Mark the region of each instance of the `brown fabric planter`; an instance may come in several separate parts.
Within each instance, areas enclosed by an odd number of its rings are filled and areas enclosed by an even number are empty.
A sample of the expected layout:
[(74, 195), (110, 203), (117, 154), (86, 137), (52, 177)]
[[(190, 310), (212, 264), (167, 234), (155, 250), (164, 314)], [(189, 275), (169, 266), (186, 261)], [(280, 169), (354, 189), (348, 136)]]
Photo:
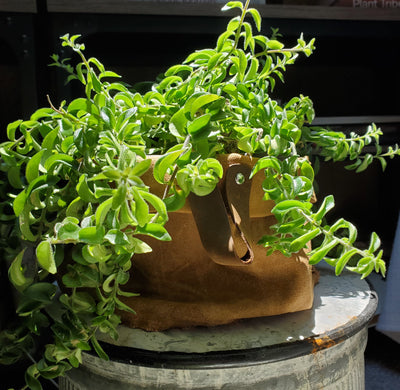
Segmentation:
[[(211, 326), (226, 324), (239, 319), (273, 315), (309, 309), (313, 302), (313, 288), (316, 281), (304, 251), (288, 258), (277, 252), (267, 257), (265, 248), (257, 245), (257, 241), (268, 232), (275, 220), (271, 212), (274, 203), (262, 200), (263, 192), (261, 186), (263, 173), (258, 174), (250, 181), (252, 187), (235, 183), (235, 174), (243, 167), (248, 173), (254, 163), (249, 157), (238, 155), (227, 155), (220, 159), (226, 173), (218, 190), (222, 197), (231, 235), (226, 233), (226, 224), (220, 228), (215, 218), (221, 211), (221, 206), (212, 200), (207, 210), (195, 219), (189, 205), (197, 209), (197, 200), (190, 199), (182, 210), (171, 213), (166, 227), (172, 238), (172, 242), (162, 242), (149, 238), (144, 238), (153, 249), (152, 253), (135, 255), (132, 260), (131, 278), (126, 289), (140, 293), (139, 297), (124, 298), (124, 302), (134, 309), (138, 315), (121, 312), (122, 320), (125, 325), (152, 331), (158, 331), (176, 327)], [(143, 180), (162, 195), (163, 188), (154, 183), (150, 172)], [(222, 249), (214, 248), (220, 241)], [(229, 171), (231, 167), (233, 173), (229, 179)]]

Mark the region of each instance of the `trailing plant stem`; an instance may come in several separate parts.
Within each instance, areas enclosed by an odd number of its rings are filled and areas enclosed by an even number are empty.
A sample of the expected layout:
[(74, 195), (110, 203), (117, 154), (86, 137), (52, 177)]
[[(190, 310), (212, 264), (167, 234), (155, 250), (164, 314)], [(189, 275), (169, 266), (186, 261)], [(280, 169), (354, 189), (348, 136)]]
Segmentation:
[(239, 25), (236, 31), (235, 38), (235, 42), (231, 52), (237, 48), (239, 41), (242, 27), (250, 1), (251, 0), (246, 0), (246, 2), (243, 8), (240, 20)]
[(326, 230), (318, 223), (314, 220), (302, 210), (298, 209), (299, 213), (312, 225), (316, 228), (319, 229), (320, 233), (327, 237), (328, 237), (332, 240), (334, 240), (339, 243), (344, 247), (349, 250), (355, 248), (353, 249), (357, 249), (357, 253), (358, 253), (364, 257), (369, 256), (366, 252), (354, 247), (344, 240), (338, 237)]

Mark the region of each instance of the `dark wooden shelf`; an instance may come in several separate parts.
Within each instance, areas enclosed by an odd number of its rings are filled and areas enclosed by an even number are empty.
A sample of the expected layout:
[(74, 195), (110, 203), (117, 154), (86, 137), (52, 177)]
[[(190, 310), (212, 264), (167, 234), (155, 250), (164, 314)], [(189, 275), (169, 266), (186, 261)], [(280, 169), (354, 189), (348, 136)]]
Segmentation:
[(0, 12), (15, 12), (32, 13), (36, 13), (37, 11), (36, 0), (0, 0)]
[[(47, 11), (54, 13), (82, 13), (105, 14), (125, 14), (148, 15), (183, 16), (217, 17), (231, 15), (232, 11), (222, 12), (223, 3), (210, 1), (193, 2), (168, 0), (164, 1), (106, 0), (47, 0)], [(253, 4), (252, 6), (258, 9), (264, 18), (334, 20), (355, 20), (400, 21), (400, 8), (361, 8), (296, 5), (275, 5)], [(0, 12), (37, 13), (37, 0), (0, 0)]]
[[(163, 1), (107, 0), (47, 0), (47, 7), (49, 12), (66, 13), (100, 13), (123, 14), (163, 15), (186, 16), (220, 16), (229, 15), (229, 12), (220, 12), (224, 3), (206, 2), (185, 2)], [(257, 8), (263, 17), (276, 18), (329, 20), (400, 20), (400, 8), (365, 8), (339, 7), (293, 5), (262, 5), (254, 4), (253, 7)]]

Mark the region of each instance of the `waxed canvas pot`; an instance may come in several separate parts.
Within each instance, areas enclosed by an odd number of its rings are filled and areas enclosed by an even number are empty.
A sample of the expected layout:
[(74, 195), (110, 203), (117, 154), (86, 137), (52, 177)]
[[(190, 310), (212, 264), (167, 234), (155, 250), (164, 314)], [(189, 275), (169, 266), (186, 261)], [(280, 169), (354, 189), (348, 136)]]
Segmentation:
[[(271, 212), (274, 203), (262, 200), (263, 193), (261, 185), (264, 175), (260, 172), (243, 188), (243, 184), (236, 183), (235, 178), (238, 172), (249, 173), (255, 162), (250, 157), (234, 154), (220, 157), (225, 173), (216, 192), (219, 200), (190, 199), (182, 209), (170, 214), (166, 227), (172, 238), (171, 242), (162, 242), (146, 237), (142, 238), (154, 249), (150, 253), (134, 255), (132, 259), (131, 277), (126, 289), (140, 294), (140, 296), (122, 299), (138, 313), (121, 312), (123, 325), (153, 331), (159, 331), (171, 328), (184, 328), (196, 326), (212, 326), (226, 324), (240, 319), (267, 316), (299, 311), (311, 308), (316, 277), (304, 251), (288, 258), (277, 252), (267, 257), (265, 248), (256, 244), (261, 237), (270, 232), (270, 226), (276, 222)], [(143, 178), (155, 193), (162, 194), (163, 188), (154, 181), (149, 171)], [(217, 216), (226, 213), (226, 220), (230, 228), (229, 235), (226, 231), (227, 224), (220, 226)]]

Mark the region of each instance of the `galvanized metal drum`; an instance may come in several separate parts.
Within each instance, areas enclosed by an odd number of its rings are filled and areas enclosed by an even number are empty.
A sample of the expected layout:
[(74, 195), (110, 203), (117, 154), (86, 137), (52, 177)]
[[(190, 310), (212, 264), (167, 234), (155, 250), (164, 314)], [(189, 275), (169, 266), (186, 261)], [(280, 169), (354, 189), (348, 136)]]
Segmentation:
[(111, 360), (106, 362), (91, 354), (85, 354), (83, 367), (68, 372), (66, 377), (60, 379), (60, 390), (91, 390), (182, 389), (186, 390), (203, 389), (213, 390), (222, 389), (266, 389), (281, 390), (317, 389), (332, 390), (364, 390), (364, 352), (367, 341), (367, 326), (377, 307), (377, 297), (366, 281), (360, 280), (358, 275), (346, 273), (339, 277), (334, 276), (330, 270), (322, 269), (320, 281), (315, 290), (314, 306), (311, 310), (265, 318), (245, 320), (230, 325), (211, 328), (173, 329), (162, 332), (149, 332), (121, 327), (118, 344), (111, 344), (111, 340), (103, 339), (103, 345)]

